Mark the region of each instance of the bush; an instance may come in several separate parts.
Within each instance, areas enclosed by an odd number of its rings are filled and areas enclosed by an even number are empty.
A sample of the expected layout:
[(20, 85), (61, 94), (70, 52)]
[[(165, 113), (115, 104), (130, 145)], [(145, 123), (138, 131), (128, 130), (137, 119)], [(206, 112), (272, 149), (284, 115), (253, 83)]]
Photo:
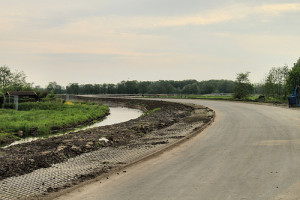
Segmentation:
[(35, 109), (36, 110), (61, 110), (66, 107), (64, 104), (56, 102), (27, 102), (23, 103), (20, 103), (19, 106), (19, 110), (22, 111), (26, 111)]
[(45, 90), (41, 91), (38, 91), (36, 92), (39, 98), (39, 99), (44, 98), (46, 98), (48, 94), (49, 93)]
[(15, 108), (14, 103), (4, 103), (3, 106), (3, 108), (8, 109), (14, 109)]
[(234, 87), (234, 92), (233, 97), (237, 99), (243, 99), (249, 96), (252, 92), (254, 88), (252, 84), (250, 82), (248, 77), (249, 77), (250, 72), (245, 72), (247, 73), (238, 73), (237, 76)]
[(243, 99), (247, 97), (251, 94), (253, 90), (253, 86), (249, 83), (236, 83), (235, 85), (233, 97), (237, 99)]
[(300, 59), (298, 59), (297, 63), (294, 64), (294, 66), (289, 72), (287, 79), (287, 85), (290, 93), (292, 93), (294, 90), (296, 86), (300, 86)]
[(19, 98), (18, 101), (19, 103), (28, 102), (35, 102), (38, 100), (34, 98)]
[(4, 95), (1, 91), (0, 93), (0, 108), (1, 108), (4, 102)]
[(142, 115), (144, 116), (149, 115), (162, 109), (160, 108), (155, 108), (155, 109), (147, 111), (148, 112)]
[(55, 99), (56, 99), (55, 95), (54, 94), (53, 89), (50, 94), (48, 94), (46, 98), (54, 100)]

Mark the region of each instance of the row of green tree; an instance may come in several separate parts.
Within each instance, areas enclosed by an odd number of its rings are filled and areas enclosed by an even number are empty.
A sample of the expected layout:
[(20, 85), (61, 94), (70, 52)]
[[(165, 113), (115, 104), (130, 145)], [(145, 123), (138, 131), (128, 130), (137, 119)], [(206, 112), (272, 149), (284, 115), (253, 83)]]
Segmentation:
[(35, 90), (37, 94), (43, 97), (47, 95), (47, 93), (53, 92), (55, 94), (61, 94), (65, 93), (74, 94), (199, 94), (222, 93), (232, 93), (234, 89), (234, 81), (228, 80), (215, 80), (203, 81), (199, 82), (195, 80), (189, 80), (177, 81), (171, 80), (149, 81), (123, 81), (117, 84), (83, 84), (73, 83), (69, 84), (66, 88), (60, 85), (55, 82), (50, 82), (46, 88), (42, 88), (38, 86), (32, 88), (32, 84), (26, 82), (26, 76), (24, 72), (12, 72), (10, 68), (4, 65), (0, 67), (0, 94), (2, 91), (2, 95), (8, 91), (22, 91)]
[(70, 94), (199, 94), (222, 93), (232, 93), (234, 88), (234, 81), (226, 80), (215, 80), (203, 81), (199, 82), (195, 80), (189, 80), (177, 81), (171, 80), (149, 81), (138, 81), (135, 80), (131, 81), (123, 81), (117, 84), (86, 84), (80, 85), (77, 83), (72, 83), (67, 86), (65, 91), (63, 91), (62, 87), (57, 85), (55, 82), (50, 83), (47, 88), (49, 90), (53, 90), (58, 93), (61, 92), (66, 92)]
[(259, 94), (278, 99), (286, 99), (297, 85), (300, 86), (300, 58), (290, 70), (287, 66), (271, 68), (262, 83), (254, 84), (249, 81), (249, 76), (250, 72), (236, 74), (238, 75), (235, 81), (227, 80), (211, 80), (207, 81), (187, 80), (179, 81), (171, 80), (149, 81), (123, 81), (117, 84), (86, 84), (70, 83), (66, 88), (54, 82), (50, 82), (46, 88), (34, 87), (33, 89), (32, 84), (26, 82), (26, 75), (22, 72), (12, 72), (8, 66), (0, 66), (0, 94), (9, 91), (34, 90), (41, 95), (45, 95), (51, 91), (57, 94), (69, 93), (70, 94), (200, 94), (223, 93), (234, 93), (234, 97), (239, 99), (244, 98), (253, 93)]
[(270, 70), (266, 77), (263, 86), (262, 84), (261, 92), (267, 96), (270, 96), (276, 98), (286, 97), (288, 95), (294, 90), (296, 86), (300, 86), (300, 59), (298, 59), (298, 60), (294, 65), (292, 69), (290, 69), (286, 66), (280, 67), (275, 67)]
[(242, 73), (237, 74), (237, 77), (235, 83), (234, 97), (239, 99), (244, 98), (248, 96), (253, 93), (258, 94), (262, 94), (268, 98), (272, 98), (276, 100), (286, 100), (288, 96), (292, 93), (296, 86), (300, 87), (300, 58), (290, 70), (287, 66), (279, 67), (275, 67), (271, 68), (267, 75), (262, 83), (256, 84), (252, 84), (249, 80), (249, 76), (250, 72)]

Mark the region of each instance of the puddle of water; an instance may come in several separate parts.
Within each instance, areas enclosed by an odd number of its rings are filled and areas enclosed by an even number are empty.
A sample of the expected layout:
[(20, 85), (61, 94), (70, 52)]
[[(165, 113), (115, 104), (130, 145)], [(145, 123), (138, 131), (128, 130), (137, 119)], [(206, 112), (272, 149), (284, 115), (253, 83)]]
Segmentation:
[(135, 119), (141, 116), (144, 113), (141, 111), (136, 109), (132, 109), (123, 107), (110, 107), (110, 115), (109, 115), (102, 121), (91, 125), (80, 130), (85, 130), (89, 128), (92, 128), (102, 126), (110, 125), (119, 123), (131, 120), (131, 119)]
[(51, 135), (36, 137), (28, 137), (14, 142), (6, 146), (5, 146), (1, 148), (6, 148), (17, 144), (26, 143), (40, 139), (43, 139), (51, 137), (55, 137), (73, 132), (77, 132), (83, 130), (85, 130), (91, 128), (98, 127), (115, 124), (128, 121), (132, 119), (135, 119), (139, 117), (143, 114), (143, 112), (137, 109), (133, 109), (122, 107), (110, 107), (110, 115), (109, 115), (103, 120), (94, 124), (87, 126), (79, 128), (74, 129), (70, 131), (55, 134)]

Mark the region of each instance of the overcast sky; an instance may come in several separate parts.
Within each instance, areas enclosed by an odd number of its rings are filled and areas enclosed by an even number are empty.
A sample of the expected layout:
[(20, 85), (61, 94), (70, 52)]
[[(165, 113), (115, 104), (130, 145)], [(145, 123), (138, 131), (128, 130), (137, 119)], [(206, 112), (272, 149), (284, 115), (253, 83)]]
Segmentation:
[(27, 81), (33, 82), (37, 85), (46, 86), (51, 80), (65, 86), (69, 83), (117, 83), (123, 80), (173, 80), (194, 79), (198, 80), (221, 79), (235, 79), (236, 73), (250, 71), (250, 77), (253, 82), (261, 82), (265, 75), (271, 67), (277, 67), (287, 65), (291, 68), (300, 56), (300, 5), (299, 0), (209, 0), (84, 0), (53, 0), (49, 1), (39, 0), (0, 0), (0, 65), (6, 65), (14, 70), (24, 71), (27, 76)]

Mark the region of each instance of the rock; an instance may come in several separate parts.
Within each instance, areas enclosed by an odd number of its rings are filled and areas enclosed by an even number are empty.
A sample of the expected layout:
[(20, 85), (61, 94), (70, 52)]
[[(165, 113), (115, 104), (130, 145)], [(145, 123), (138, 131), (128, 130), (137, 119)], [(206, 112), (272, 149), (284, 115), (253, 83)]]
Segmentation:
[(17, 134), (19, 137), (23, 137), (24, 136), (24, 132), (22, 131), (18, 131)]
[(113, 142), (104, 137), (100, 138), (99, 141), (98, 145), (99, 145), (103, 147), (108, 146), (108, 145), (113, 143)]
[(106, 138), (104, 137), (103, 137), (99, 139), (99, 142), (105, 142), (106, 143), (110, 141)]
[(42, 154), (40, 155), (46, 155), (51, 153), (51, 151), (45, 151), (40, 153)]
[(75, 151), (80, 151), (81, 149), (81, 148), (75, 145), (74, 145), (70, 148)]
[(85, 146), (87, 148), (92, 148), (94, 144), (93, 142), (87, 142)]
[(68, 147), (66, 146), (62, 146), (64, 145), (60, 146), (57, 148), (57, 150), (58, 152), (63, 150)]
[(161, 123), (160, 122), (159, 127), (165, 127), (166, 125), (166, 123)]

